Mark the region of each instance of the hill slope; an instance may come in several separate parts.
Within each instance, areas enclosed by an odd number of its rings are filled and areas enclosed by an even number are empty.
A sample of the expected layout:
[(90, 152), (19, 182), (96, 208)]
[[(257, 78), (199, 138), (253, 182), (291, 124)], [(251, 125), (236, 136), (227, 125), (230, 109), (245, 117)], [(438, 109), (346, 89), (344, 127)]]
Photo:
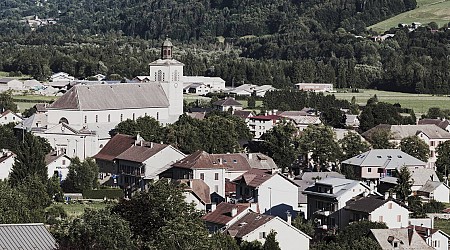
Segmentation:
[(383, 21), (368, 27), (369, 29), (371, 28), (376, 31), (382, 32), (388, 30), (393, 27), (397, 27), (399, 23), (403, 23), (410, 24), (413, 22), (419, 22), (423, 24), (427, 24), (431, 22), (436, 22), (440, 27), (450, 21), (450, 0), (417, 0), (417, 8), (413, 10), (405, 12)]

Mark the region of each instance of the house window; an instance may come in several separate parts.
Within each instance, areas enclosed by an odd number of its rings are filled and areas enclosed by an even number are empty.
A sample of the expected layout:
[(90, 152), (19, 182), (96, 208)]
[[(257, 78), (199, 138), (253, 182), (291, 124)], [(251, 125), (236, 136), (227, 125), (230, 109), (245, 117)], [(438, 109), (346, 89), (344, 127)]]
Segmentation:
[(215, 180), (219, 180), (219, 173), (215, 173)]
[(392, 209), (392, 203), (390, 203), (392, 202), (388, 203), (388, 209)]
[(120, 121), (123, 121), (123, 114), (121, 114), (120, 117)]
[[(15, 117), (13, 115), (12, 119), (15, 120)], [(5, 118), (6, 118), (6, 117), (5, 116)]]
[(87, 123), (87, 116), (84, 116), (84, 123)]
[(163, 79), (163, 75), (161, 70), (158, 70), (158, 76), (157, 81), (162, 81)]
[(379, 216), (379, 222), (383, 222), (383, 216)]
[(204, 180), (204, 173), (200, 173), (200, 179), (203, 180)]
[(266, 232), (260, 232), (259, 234), (259, 238), (262, 239), (264, 238), (265, 240), (266, 236)]
[(110, 114), (108, 114), (108, 122), (112, 121), (111, 120), (110, 118), (111, 118)]
[(133, 122), (135, 119), (135, 113), (133, 113), (132, 116)]
[(66, 165), (66, 160), (62, 160), (62, 165)]
[(397, 222), (401, 222), (401, 215), (397, 215)]
[(96, 115), (95, 118), (95, 122), (98, 123), (98, 115)]
[(369, 173), (372, 172), (370, 167), (369, 169), (368, 167), (368, 171)]
[(431, 146), (435, 146), (435, 141), (431, 141)]

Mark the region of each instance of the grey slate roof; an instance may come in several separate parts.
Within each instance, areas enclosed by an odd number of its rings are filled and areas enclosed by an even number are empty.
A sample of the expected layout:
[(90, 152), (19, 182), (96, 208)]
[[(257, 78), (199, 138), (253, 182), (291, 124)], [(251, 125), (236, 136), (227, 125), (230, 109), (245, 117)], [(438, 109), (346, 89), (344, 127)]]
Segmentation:
[(409, 166), (426, 166), (426, 163), (416, 158), (405, 153), (398, 149), (373, 149), (368, 151), (354, 157), (346, 160), (341, 163), (351, 165), (363, 167), (383, 167), (389, 169), (395, 169), (400, 167), (404, 165)]
[[(368, 186), (363, 183), (359, 181), (347, 179), (333, 178), (325, 178), (327, 179), (321, 180), (316, 182), (316, 185), (306, 188), (304, 192), (302, 193), (309, 195), (315, 195), (332, 198), (339, 200), (342, 196), (344, 194), (348, 191), (352, 189), (360, 184), (364, 186), (368, 189), (370, 189)], [(317, 189), (318, 185), (322, 185), (331, 186), (332, 188), (333, 194), (320, 192), (319, 193)]]
[[(389, 201), (393, 201), (397, 203), (395, 200), (390, 199), (384, 199), (384, 196), (370, 195), (366, 197), (362, 196), (358, 196), (354, 198), (346, 203), (345, 209), (355, 211), (367, 213), (370, 213), (382, 206)], [(398, 203), (400, 206), (404, 206), (403, 205)]]
[(83, 110), (108, 110), (127, 109), (140, 108), (159, 107), (164, 108), (169, 106), (169, 102), (167, 96), (160, 83), (130, 83), (128, 84), (118, 84), (108, 85), (104, 84), (94, 85), (77, 85), (73, 87), (55, 102), (48, 106), (48, 109), (60, 109)]
[(426, 184), (426, 182), (430, 180), (437, 181), (439, 180), (435, 170), (433, 169), (426, 169), (428, 168), (420, 169), (421, 168), (417, 169), (410, 170), (411, 176), (412, 181), (413, 179), (413, 185), (416, 186), (422, 186)]
[(420, 250), (430, 250), (434, 248), (428, 246), (426, 242), (422, 238), (415, 230), (406, 228), (400, 228), (402, 229), (395, 228), (397, 229), (370, 229), (371, 233), (382, 249), (394, 249), (391, 242), (396, 241), (400, 243), (399, 249)]
[(433, 192), (435, 189), (441, 185), (445, 185), (444, 184), (438, 181), (432, 181), (428, 180), (418, 191), (429, 193)]
[(242, 104), (234, 99), (235, 98), (228, 97), (230, 98), (223, 99), (225, 100), (220, 100), (213, 103), (213, 105), (220, 106), (242, 106)]
[(28, 250), (26, 249), (34, 250), (38, 249), (42, 250), (46, 250), (57, 249), (57, 245), (56, 241), (50, 233), (42, 223), (36, 224), (0, 224), (0, 249), (15, 250), (19, 249)]

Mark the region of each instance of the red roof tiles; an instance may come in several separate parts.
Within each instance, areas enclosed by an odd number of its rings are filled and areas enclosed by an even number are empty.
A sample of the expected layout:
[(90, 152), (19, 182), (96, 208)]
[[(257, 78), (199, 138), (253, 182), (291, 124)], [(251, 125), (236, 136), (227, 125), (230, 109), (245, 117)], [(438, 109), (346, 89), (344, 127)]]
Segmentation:
[(111, 161), (129, 148), (134, 145), (135, 141), (135, 139), (133, 136), (121, 134), (116, 134), (115, 136), (111, 138), (107, 144), (99, 151), (100, 152), (93, 157), (96, 159), (98, 159), (107, 161)]
[[(235, 217), (244, 211), (248, 208), (249, 208), (250, 204), (246, 203), (246, 204), (242, 203), (234, 204), (222, 202), (218, 205), (214, 211), (207, 214), (202, 217), (204, 221), (212, 223), (221, 225), (225, 225)], [(232, 216), (232, 211), (233, 207), (237, 209), (237, 212), (235, 216)]]

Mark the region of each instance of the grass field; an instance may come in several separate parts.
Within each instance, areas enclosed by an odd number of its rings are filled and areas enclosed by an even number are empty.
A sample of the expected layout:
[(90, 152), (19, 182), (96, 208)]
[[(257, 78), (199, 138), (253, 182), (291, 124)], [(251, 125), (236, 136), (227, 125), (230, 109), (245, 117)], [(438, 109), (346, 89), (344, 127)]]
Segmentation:
[(397, 27), (399, 23), (403, 23), (410, 24), (413, 22), (418, 22), (424, 25), (432, 22), (436, 22), (440, 27), (450, 21), (450, 0), (417, 0), (418, 7), (416, 9), (406, 12), (400, 14), (391, 18), (378, 23), (368, 27), (369, 29), (371, 28), (376, 31), (381, 32), (388, 30), (393, 27)]
[(379, 101), (387, 102), (392, 104), (399, 103), (402, 107), (407, 108), (411, 108), (418, 114), (426, 113), (430, 107), (438, 107), (442, 109), (450, 109), (450, 97), (444, 96), (435, 96), (424, 94), (414, 94), (393, 92), (374, 90), (361, 90), (361, 93), (332, 93), (339, 99), (351, 100), (354, 95), (358, 104), (366, 104), (368, 99), (376, 94)]
[(448, 234), (450, 234), (450, 220), (440, 219), (435, 219), (434, 222), (434, 227), (443, 231)]
[(66, 212), (69, 217), (74, 217), (78, 216), (82, 214), (86, 208), (95, 209), (100, 209), (105, 208), (109, 205), (103, 202), (88, 202), (86, 203), (71, 203), (67, 204), (63, 203), (58, 203), (51, 205), (54, 206), (62, 206)]
[[(34, 106), (35, 104), (45, 102), (53, 101), (60, 97), (52, 96), (30, 95), (14, 95), (13, 98), (18, 106), (19, 111), (22, 112), (26, 109), (28, 109)], [(24, 102), (20, 101), (23, 100)]]

